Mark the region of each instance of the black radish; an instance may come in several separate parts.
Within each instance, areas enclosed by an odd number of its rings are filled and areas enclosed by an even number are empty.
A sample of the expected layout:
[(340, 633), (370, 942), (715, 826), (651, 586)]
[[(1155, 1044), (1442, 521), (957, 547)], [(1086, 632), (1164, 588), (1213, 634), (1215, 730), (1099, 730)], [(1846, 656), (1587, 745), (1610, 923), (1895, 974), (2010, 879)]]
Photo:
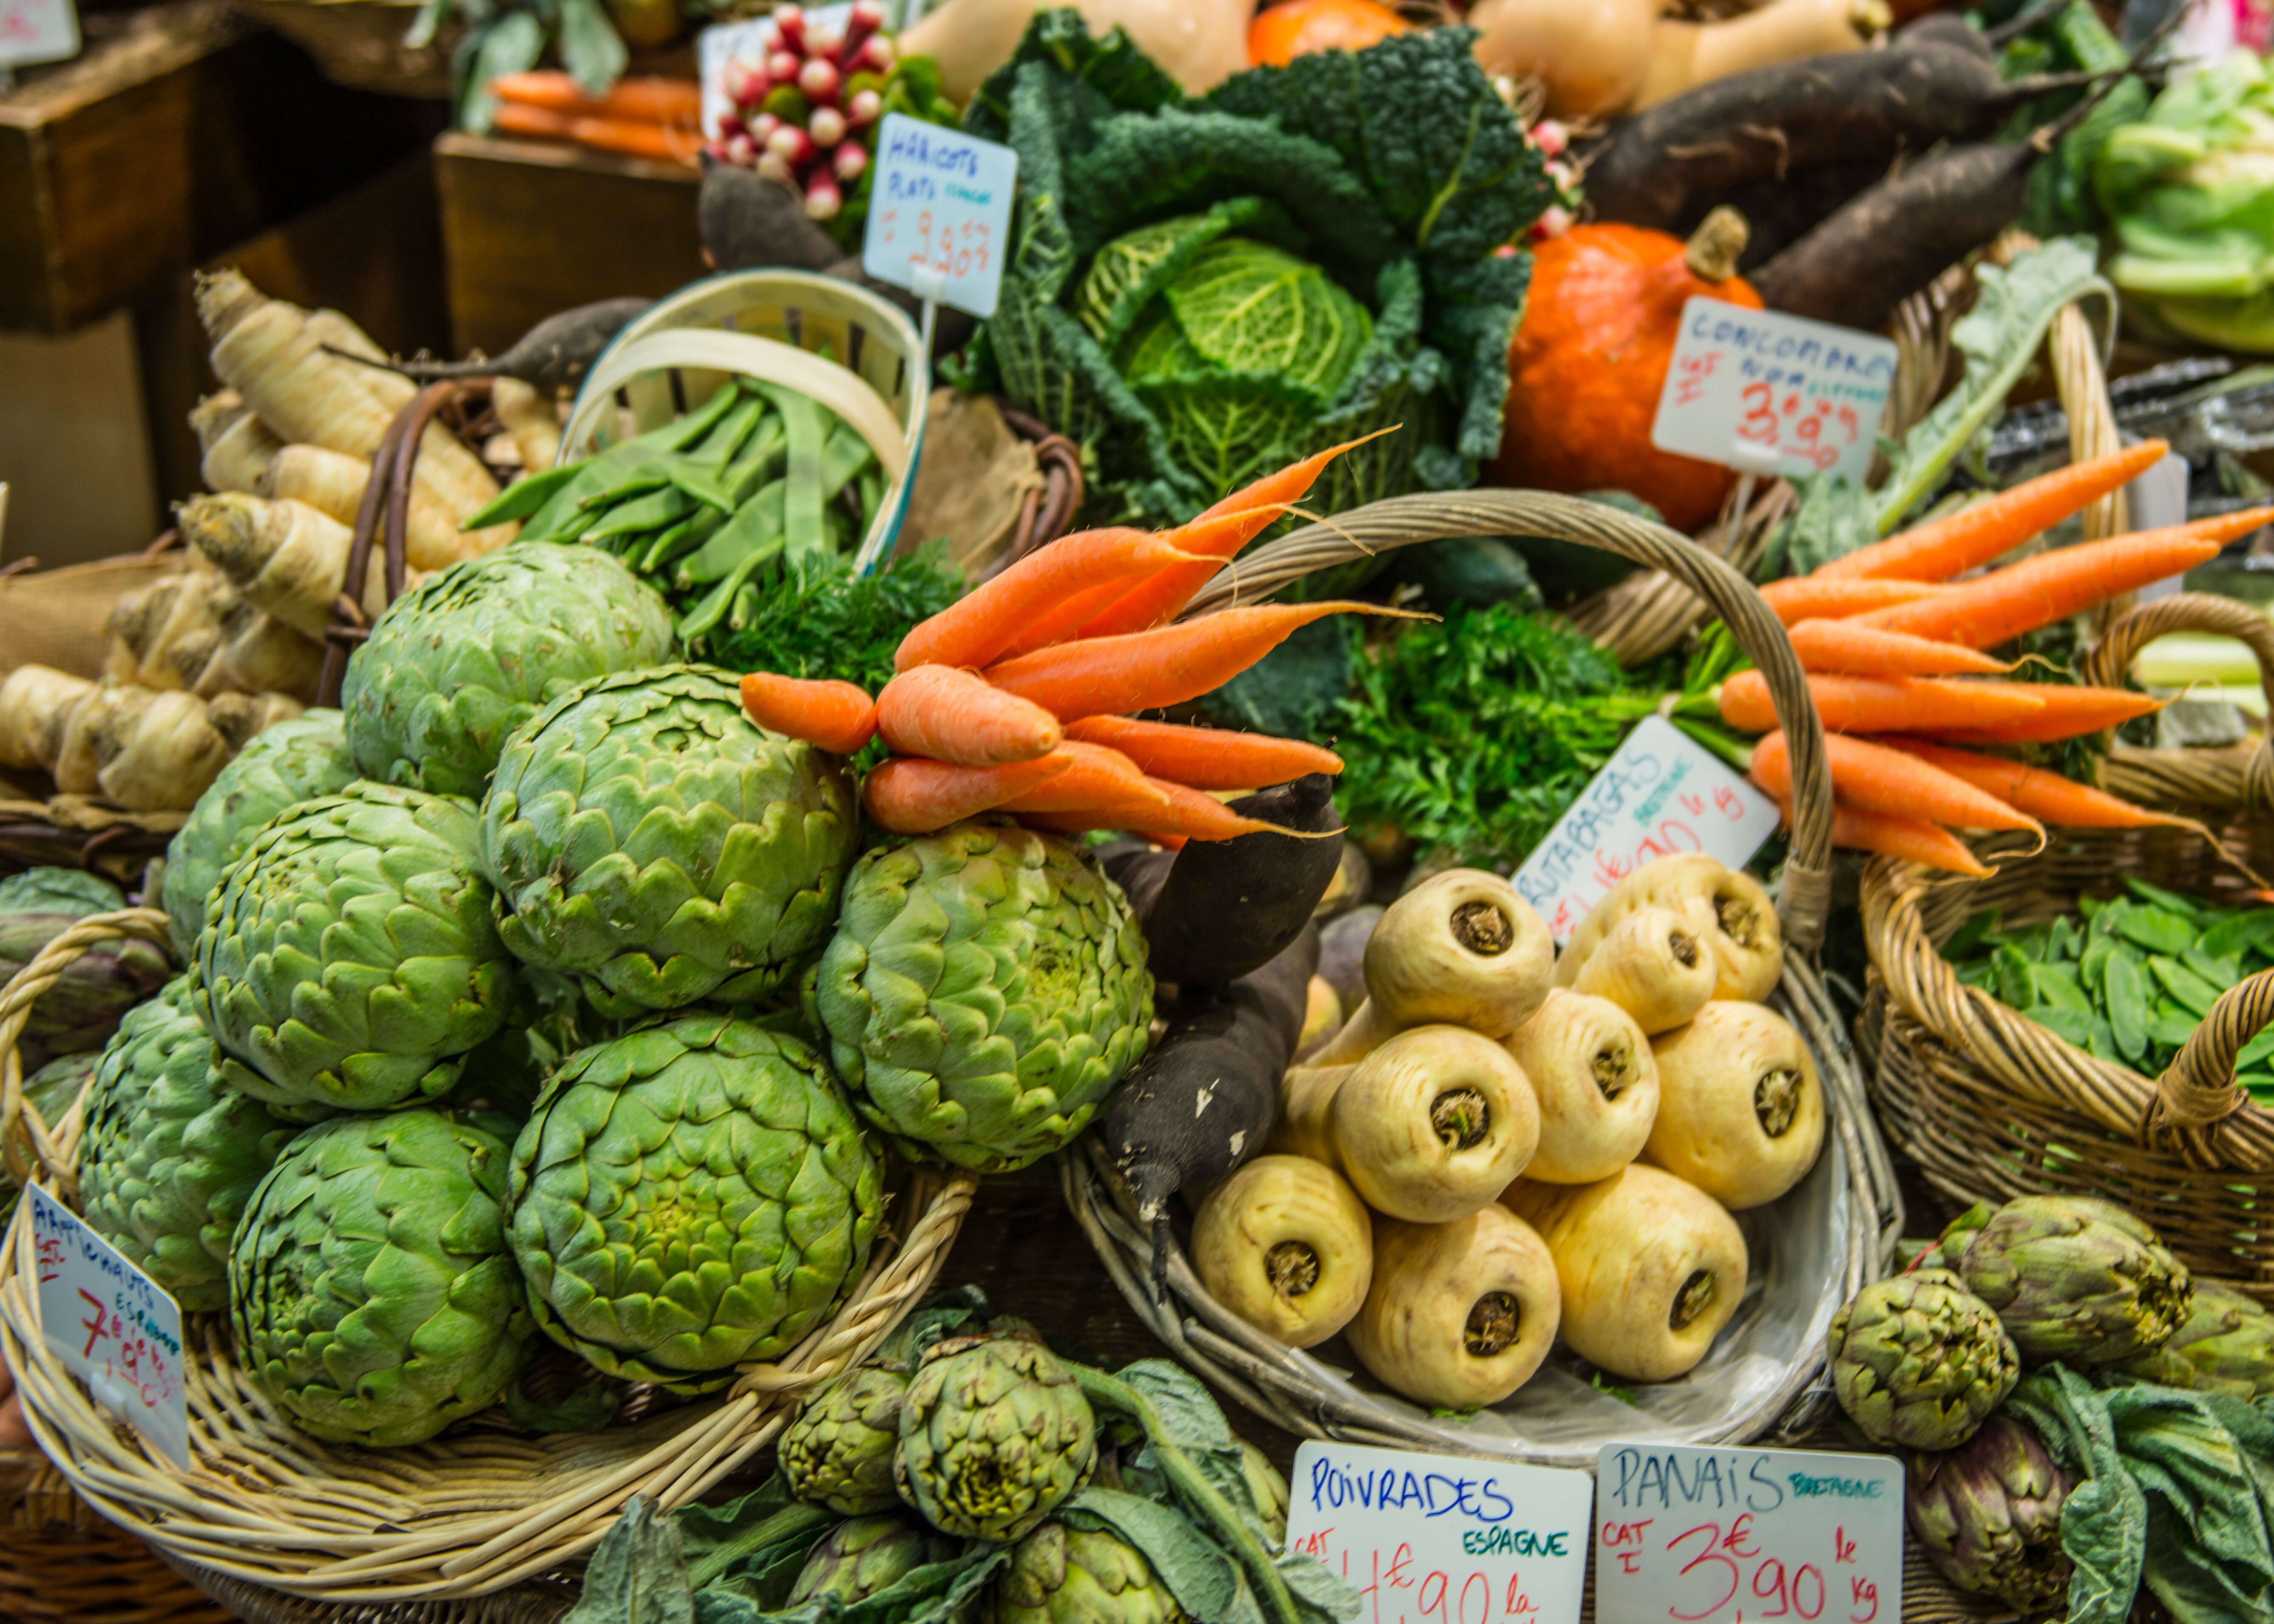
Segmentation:
[(706, 167), (697, 198), (698, 233), (705, 255), (720, 272), (772, 267), (824, 272), (841, 258), (844, 252), (826, 230), (805, 214), (801, 199), (783, 185), (740, 165), (712, 162)]
[(1317, 972), (1335, 990), (1347, 1019), (1368, 996), (1363, 968), (1367, 944), (1375, 926), (1386, 911), (1381, 905), (1367, 905), (1336, 918), (1322, 927), (1320, 964)]
[(576, 384), (626, 324), (647, 309), (652, 301), (637, 297), (601, 300), (561, 312), (539, 321), (499, 357), (451, 362), (419, 360), (391, 362), (390, 369), (418, 380), (500, 376), (517, 379), (544, 391), (556, 391)]

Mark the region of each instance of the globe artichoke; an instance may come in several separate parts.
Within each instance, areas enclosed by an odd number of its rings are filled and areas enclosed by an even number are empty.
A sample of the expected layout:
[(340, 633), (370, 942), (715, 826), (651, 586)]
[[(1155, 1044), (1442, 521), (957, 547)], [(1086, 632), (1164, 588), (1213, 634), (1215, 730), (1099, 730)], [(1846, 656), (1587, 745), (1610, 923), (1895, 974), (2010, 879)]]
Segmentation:
[(1841, 1406), (1864, 1432), (1879, 1442), (1926, 1450), (1951, 1449), (1964, 1442), (2011, 1391), (2020, 1377), (2017, 1353), (1995, 1314), (1947, 1270), (1922, 1269), (1867, 1286), (1833, 1316), (1827, 1343), (1832, 1379)]
[(1061, 1147), (1081, 1132), (1115, 1083), (1142, 1056), (1154, 1010), (1146, 948), (1124, 894), (1091, 861), (1062, 841), (1008, 824), (979, 821), (864, 853), (847, 882), (841, 920), (819, 963), (814, 999), (837, 1065), (864, 1115), (912, 1157), (933, 1156), (979, 1172), (1016, 1169)]
[(1187, 1615), (1154, 1575), (1141, 1553), (1112, 1534), (1077, 1530), (1055, 1521), (1044, 1522), (1020, 1542), (997, 1588), (992, 1624), (1182, 1624)]
[(434, 792), (480, 798), (508, 737), (540, 708), (590, 678), (667, 662), (675, 652), (672, 616), (664, 598), (614, 555), (599, 547), (534, 545), (509, 547), (456, 564), (424, 580), (388, 607), (349, 663), (342, 691), (347, 740), (364, 777)]
[(857, 1518), (900, 1504), (892, 1462), (899, 1438), (900, 1411), (910, 1379), (898, 1370), (864, 1365), (808, 1395), (781, 1437), (777, 1455), (793, 1495)]
[(727, 1015), (688, 1015), (576, 1053), (552, 1077), (513, 1149), (511, 1234), (539, 1324), (554, 1339), (608, 1372), (699, 1394), (728, 1385), (738, 1362), (772, 1359), (801, 1341), (832, 1312), (865, 1266), (882, 1208), (878, 1165), (818, 1055), (800, 1041)]
[(312, 709), (261, 731), (222, 768), (168, 847), (161, 894), (177, 953), (185, 963), (192, 958), (203, 924), (206, 898), (222, 876), (262, 827), (287, 808), (302, 801), (338, 793), (358, 776), (345, 745), (342, 712), (334, 709)]
[(576, 975), (599, 1013), (621, 1019), (706, 999), (741, 1004), (767, 994), (826, 938), (854, 844), (855, 810), (849, 783), (832, 756), (758, 729), (742, 711), (734, 680), (712, 667), (680, 666), (605, 677), (571, 691), (531, 718), (507, 743), (484, 808), (484, 857), (501, 891), (500, 929), (508, 947), (525, 962)]
[(1017, 1331), (945, 1339), (928, 1350), (903, 1401), (894, 1477), (900, 1494), (937, 1530), (963, 1538), (1010, 1540), (1027, 1535), (1086, 1481), (1096, 1462), (1096, 1418), (1073, 1373), (1029, 1332)]
[(199, 943), (195, 1005), (222, 1054), (221, 1080), (299, 1118), (340, 1110), (380, 1109), (445, 1093), (457, 1081), (465, 1054), (499, 1029), (515, 991), (516, 971), (494, 929), (492, 890), (477, 870), (478, 818), (470, 802), (361, 781), (340, 795), (300, 803), (264, 828), (217, 884)]
[(952, 1559), (956, 1553), (956, 1544), (918, 1522), (900, 1515), (853, 1516), (840, 1523), (812, 1548), (787, 1598), (790, 1607), (826, 1596), (849, 1605), (886, 1589), (918, 1568)]
[[(153, 996), (172, 974), (164, 952), (139, 939), (102, 942), (65, 967), (60, 979), (33, 1004), (19, 1040), (19, 1054), (26, 1071), (37, 1070), (59, 1056), (101, 1049), (127, 1011)], [(77, 869), (41, 866), (0, 880), (0, 985), (10, 980), (55, 938), (86, 917), (123, 909), (127, 904), (119, 889), (100, 876)]]
[(1287, 1478), (1256, 1446), (1244, 1439), (1239, 1440), (1244, 1477), (1265, 1527), (1269, 1543), (1275, 1547), (1284, 1544), (1291, 1501), (1291, 1490)]
[(383, 1446), (417, 1442), (495, 1402), (526, 1361), (533, 1331), (521, 1282), (505, 1242), (503, 1212), (508, 1152), (502, 1142), (437, 1109), (425, 1107), (327, 1121), (294, 1139), (255, 1192), (231, 1246), (229, 1276), (237, 1360), (269, 1397), (317, 1438)]
[(87, 1223), (173, 1296), (185, 1312), (223, 1312), (229, 1307), (227, 1271), (232, 1235), (252, 1194), (297, 1130), (251, 1097), (220, 1086), (214, 1073), (211, 1041), (190, 1006), (186, 976), (169, 983), (159, 997), (131, 1012), (103, 1053), (94, 1083), (86, 1100), (79, 1150), (81, 1208)]
[(2034, 1363), (2057, 1360), (2082, 1368), (2117, 1364), (2160, 1349), (2189, 1317), (2195, 1287), (2190, 1274), (2144, 1223), (2111, 1203), (2088, 1198), (2035, 1196), (2011, 1200), (1964, 1243), (1954, 1266), (1972, 1291), (1997, 1312), (2023, 1359)]
[(1950, 1450), (1914, 1454), (1909, 1460), (1906, 1512), (1911, 1533), (1937, 1568), (1955, 1586), (1972, 1592), (1997, 1597), (2030, 1614), (2055, 1606), (2067, 1593), (2073, 1565), (2062, 1550), (2060, 1513), (2072, 1485), (2031, 1427), (2000, 1415), (1991, 1417), (1967, 1443)]
[(2123, 1373), (2170, 1387), (2218, 1393), (2246, 1399), (2274, 1395), (2274, 1312), (2255, 1299), (2198, 1279), (2189, 1318), (2162, 1349), (2122, 1365)]

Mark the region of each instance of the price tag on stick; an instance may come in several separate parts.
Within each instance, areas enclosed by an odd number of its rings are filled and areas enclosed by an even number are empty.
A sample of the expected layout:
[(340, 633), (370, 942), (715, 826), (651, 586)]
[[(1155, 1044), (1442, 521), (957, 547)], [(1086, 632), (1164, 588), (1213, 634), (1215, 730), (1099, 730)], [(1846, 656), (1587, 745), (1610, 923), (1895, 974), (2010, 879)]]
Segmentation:
[(1660, 450), (1728, 465), (1744, 474), (1792, 477), (1831, 473), (1860, 484), (1868, 470), (1895, 367), (1896, 346), (1874, 335), (1771, 312), (1755, 311), (1704, 297), (1692, 297), (1683, 305), (1680, 330), (1653, 426), (1652, 443)]
[(175, 1299), (64, 1207), (36, 1187), (26, 1190), (38, 1266), (37, 1287), (45, 1343), (67, 1369), (85, 1380), (99, 1404), (135, 1428), (147, 1442), (184, 1471), (192, 1469), (185, 1399), (181, 1312)]
[(1291, 1482), (1288, 1549), (1306, 1552), (1360, 1590), (1368, 1624), (1577, 1624), (1583, 1598), (1593, 1485), (1584, 1472), (1313, 1440), (1299, 1446)]
[(880, 121), (862, 264), (868, 275), (910, 289), (923, 300), (922, 338), (929, 357), (937, 304), (943, 302), (982, 319), (993, 316), (997, 307), (1017, 174), (1017, 154), (1012, 148), (893, 113)]
[(1599, 1455), (1595, 1506), (1597, 1618), (1604, 1624), (1736, 1624), (1779, 1620), (1802, 1624), (1897, 1624), (1902, 1614), (1903, 1467), (1889, 1455), (1614, 1443)]

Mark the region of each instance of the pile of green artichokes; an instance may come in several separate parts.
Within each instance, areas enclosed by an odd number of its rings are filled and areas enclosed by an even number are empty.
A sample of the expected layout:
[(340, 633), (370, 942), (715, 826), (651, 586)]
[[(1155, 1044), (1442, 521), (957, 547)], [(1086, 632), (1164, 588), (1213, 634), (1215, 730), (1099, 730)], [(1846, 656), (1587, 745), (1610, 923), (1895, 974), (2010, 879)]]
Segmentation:
[[(866, 1274), (885, 1209), (885, 1149), (980, 1169), (1021, 1166), (1071, 1139), (1144, 1049), (1153, 990), (1126, 898), (1073, 846), (1011, 827), (969, 825), (866, 851), (853, 783), (839, 758), (751, 722), (732, 673), (679, 661), (668, 605), (606, 550), (516, 543), (430, 576), (382, 613), (348, 665), (341, 710), (313, 710), (256, 738), (222, 772), (171, 844), (157, 889), (185, 975), (139, 942), (91, 954), (44, 1000), (25, 1041), (26, 1096), (50, 1130), (82, 1094), (85, 1217), (192, 1312), (228, 1315), (239, 1365), (308, 1433), (371, 1447), (414, 1443), (502, 1400), (528, 1425), (546, 1410), (518, 1382), (548, 1342), (612, 1380), (711, 1393), (822, 1330)], [(1062, 1462), (1034, 1493), (987, 1500), (951, 1403), (915, 1447), (948, 1530), (1023, 1535), (1087, 1473), (1088, 1407), (1066, 1378), (1031, 1458)], [(77, 918), (125, 905), (116, 887), (72, 871), (41, 870), (0, 883), (0, 954), (25, 959)], [(892, 1469), (855, 1447), (860, 1409), (813, 1462), (847, 1513), (900, 1504)], [(839, 1560), (862, 1573), (903, 1561), (900, 1544), (846, 1534)], [(975, 1366), (1050, 1355), (1005, 1346), (972, 1353)]]

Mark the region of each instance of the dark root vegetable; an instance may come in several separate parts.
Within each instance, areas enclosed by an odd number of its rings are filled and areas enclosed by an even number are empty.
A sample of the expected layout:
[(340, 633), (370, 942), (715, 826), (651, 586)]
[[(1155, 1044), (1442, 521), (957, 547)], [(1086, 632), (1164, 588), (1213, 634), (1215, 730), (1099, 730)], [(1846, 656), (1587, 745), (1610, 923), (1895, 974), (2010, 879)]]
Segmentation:
[(455, 362), (414, 361), (395, 363), (392, 369), (417, 380), (501, 376), (520, 380), (541, 390), (558, 390), (577, 384), (621, 328), (652, 303), (645, 298), (619, 297), (565, 310), (538, 323), (503, 353), (493, 358)]

